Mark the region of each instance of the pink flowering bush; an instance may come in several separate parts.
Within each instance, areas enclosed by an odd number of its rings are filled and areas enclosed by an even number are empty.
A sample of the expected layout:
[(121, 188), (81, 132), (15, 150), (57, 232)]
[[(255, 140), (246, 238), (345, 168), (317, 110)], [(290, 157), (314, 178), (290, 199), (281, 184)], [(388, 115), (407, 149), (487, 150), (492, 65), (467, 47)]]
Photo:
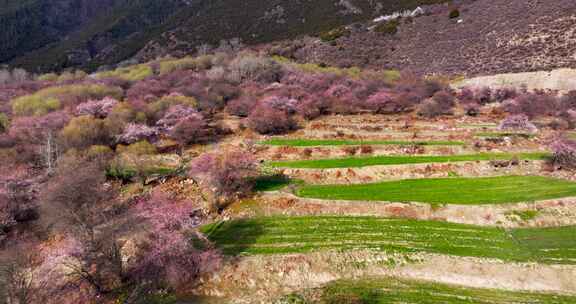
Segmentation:
[(260, 104), (253, 110), (247, 119), (248, 127), (261, 134), (283, 134), (291, 131), (297, 129), (297, 123), (289, 114), (284, 111), (276, 109), (268, 105)]
[(344, 98), (348, 96), (352, 93), (351, 87), (341, 84), (335, 84), (328, 88), (323, 94), (324, 97), (329, 98)]
[(522, 114), (531, 119), (540, 116), (551, 114), (555, 112), (557, 107), (557, 100), (556, 96), (545, 92), (540, 92), (538, 93), (529, 93), (521, 95), (511, 100), (505, 102), (501, 105), (505, 111), (511, 114)]
[(207, 142), (213, 140), (217, 134), (217, 130), (208, 125), (208, 123), (203, 119), (202, 115), (199, 114), (195, 115), (191, 115), (180, 120), (171, 128), (169, 129), (168, 134), (171, 138), (179, 142), (182, 146), (191, 144)]
[(105, 118), (111, 113), (114, 108), (120, 101), (110, 97), (106, 97), (101, 100), (90, 100), (77, 106), (76, 109), (76, 115), (91, 115), (97, 118)]
[(36, 142), (41, 141), (45, 136), (47, 132), (56, 132), (66, 126), (70, 120), (71, 117), (64, 111), (57, 111), (59, 112), (54, 112), (41, 116), (19, 117), (12, 122), (9, 134), (13, 137), (19, 140), (29, 142)]
[(226, 107), (226, 111), (230, 114), (240, 117), (247, 117), (256, 105), (256, 97), (245, 95), (240, 97), (229, 102)]
[(405, 109), (404, 105), (398, 103), (392, 91), (388, 90), (381, 90), (374, 94), (369, 97), (364, 106), (375, 113), (382, 114), (394, 113), (398, 113), (404, 111)]
[(167, 110), (165, 115), (161, 119), (157, 121), (156, 125), (160, 128), (164, 130), (168, 131), (178, 124), (181, 121), (190, 117), (196, 117), (202, 120), (202, 115), (195, 109), (189, 106), (185, 105), (181, 105), (177, 104), (177, 105), (172, 106)]
[(220, 153), (206, 153), (192, 160), (190, 166), (189, 175), (197, 181), (206, 189), (208, 189), (213, 197), (211, 204), (210, 209), (220, 210), (230, 201), (236, 198), (244, 196), (251, 192), (253, 185), (253, 180), (258, 174), (256, 161), (250, 153), (238, 151), (232, 151)]
[(296, 108), (298, 104), (298, 100), (293, 98), (283, 96), (274, 95), (270, 96), (267, 96), (261, 99), (259, 102), (262, 106), (269, 107), (278, 110), (283, 111), (289, 114), (293, 114), (296, 112)]
[(330, 104), (328, 100), (323, 98), (319, 97), (310, 96), (299, 103), (296, 109), (296, 111), (299, 115), (308, 120), (311, 120), (328, 113), (330, 109)]
[(576, 90), (571, 90), (559, 98), (558, 99), (558, 111), (562, 112), (572, 110), (576, 110)]
[(305, 89), (309, 92), (323, 92), (327, 90), (331, 85), (337, 81), (339, 77), (335, 75), (323, 73), (306, 73), (299, 71), (291, 71), (283, 76), (280, 82), (284, 84), (291, 85), (295, 85), (301, 87)]
[(498, 129), (502, 131), (517, 131), (534, 133), (538, 130), (536, 126), (529, 120), (528, 116), (521, 114), (516, 115), (509, 115), (499, 124)]
[(141, 124), (129, 123), (131, 124), (127, 124), (122, 134), (118, 135), (116, 138), (116, 142), (123, 144), (130, 144), (138, 142), (143, 140), (154, 141), (159, 134), (159, 130), (156, 128)]
[[(7, 141), (17, 144), (18, 153), (17, 158), (18, 161), (31, 162), (38, 164), (43, 161), (41, 159), (53, 159), (57, 149), (57, 137), (60, 131), (67, 125), (70, 120), (70, 116), (64, 111), (59, 111), (40, 116), (18, 117), (12, 121), (10, 129), (8, 133), (9, 137)], [(48, 153), (47, 147), (51, 147), (52, 153)]]
[(174, 105), (166, 113), (163, 118), (158, 121), (157, 125), (159, 129), (167, 134), (168, 136), (177, 141), (183, 146), (189, 144), (205, 142), (212, 140), (217, 134), (217, 130), (209, 125), (202, 114), (198, 112), (193, 108), (182, 105)]
[(20, 223), (30, 222), (38, 219), (38, 205), (36, 199), (36, 194), (33, 190), (33, 185), (31, 182), (24, 180), (5, 181), (3, 187), (0, 183), (0, 244), (1, 244), (3, 237), (7, 233), (15, 226)]
[(426, 100), (419, 105), (418, 110), (418, 114), (422, 116), (430, 118), (446, 114), (451, 114), (452, 108), (455, 104), (455, 99), (453, 95), (449, 92), (443, 91), (439, 91), (434, 94), (432, 98)]
[(483, 105), (491, 102), (492, 100), (492, 95), (493, 93), (491, 88), (487, 87), (481, 87), (483, 88), (478, 88), (475, 92), (475, 98), (479, 104)]
[(550, 143), (550, 147), (552, 151), (552, 155), (551, 162), (556, 166), (560, 168), (571, 169), (576, 168), (576, 141), (568, 139), (563, 136), (556, 136)]
[(501, 103), (503, 101), (515, 98), (518, 96), (518, 91), (514, 88), (500, 88), (493, 91), (492, 96), (493, 101)]
[(214, 270), (220, 264), (220, 256), (213, 250), (202, 250), (193, 246), (192, 237), (199, 237), (194, 229), (201, 223), (191, 201), (180, 201), (172, 199), (165, 193), (154, 191), (148, 199), (141, 200), (136, 207), (136, 214), (149, 224), (149, 237), (147, 243), (142, 247), (133, 267), (133, 273), (140, 281), (156, 283), (166, 282), (172, 287), (177, 288), (185, 284), (193, 282), (202, 272)]
[(471, 88), (467, 87), (465, 87), (458, 91), (456, 96), (459, 101), (465, 103), (471, 102), (475, 102), (475, 97), (474, 92)]
[(16, 225), (15, 215), (14, 208), (13, 204), (9, 200), (8, 194), (0, 189), (0, 243), (3, 239), (2, 235), (3, 236), (8, 232), (10, 228)]

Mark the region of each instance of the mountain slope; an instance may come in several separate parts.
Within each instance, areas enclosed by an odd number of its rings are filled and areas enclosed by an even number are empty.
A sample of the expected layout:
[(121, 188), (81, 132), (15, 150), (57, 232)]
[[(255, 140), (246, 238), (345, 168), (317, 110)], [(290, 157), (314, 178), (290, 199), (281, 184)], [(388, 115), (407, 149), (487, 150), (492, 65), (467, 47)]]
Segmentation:
[[(91, 9), (87, 0), (57, 0), (64, 6), (58, 14), (46, 8), (48, 0), (31, 0), (15, 5), (16, 0), (4, 0), (0, 4), (0, 24), (12, 29), (8, 35), (0, 36), (0, 45), (8, 44), (11, 48), (0, 51), (0, 61), (38, 71), (60, 69), (68, 67), (78, 67), (92, 70), (101, 65), (116, 63), (135, 55), (143, 48), (138, 57), (148, 59), (159, 55), (181, 51), (188, 53), (203, 43), (217, 44), (221, 39), (239, 38), (248, 43), (264, 42), (293, 37), (302, 34), (318, 33), (351, 22), (368, 19), (381, 14), (424, 4), (438, 3), (446, 0), (298, 0), (291, 1), (235, 0), (168, 0), (164, 1), (146, 0), (107, 0)], [(85, 10), (91, 12), (84, 18), (71, 18), (77, 21), (47, 35), (48, 27), (42, 26), (44, 19), (67, 20), (66, 14), (83, 16), (77, 12)], [(27, 35), (20, 32), (26, 29), (31, 29)]]
[(0, 37), (0, 62), (19, 56), (25, 52), (33, 50), (44, 45), (55, 41), (86, 24), (90, 20), (99, 14), (105, 13), (116, 4), (124, 0), (101, 0), (97, 1), (83, 0), (57, 0), (53, 1), (43, 0), (0, 0)]
[(499, 0), (475, 0), (461, 4), (459, 18), (450, 19), (448, 9), (401, 23), (395, 35), (382, 35), (366, 29), (370, 24), (346, 37), (339, 38), (336, 42), (331, 44), (306, 41), (287, 42), (288, 44), (304, 46), (290, 55), (297, 59), (307, 62), (311, 61), (340, 66), (358, 66), (376, 68), (408, 68), (420, 73), (436, 73), (466, 75), (474, 75), (545, 70), (567, 67), (576, 69), (576, 1), (568, 0), (525, 0), (521, 1)]

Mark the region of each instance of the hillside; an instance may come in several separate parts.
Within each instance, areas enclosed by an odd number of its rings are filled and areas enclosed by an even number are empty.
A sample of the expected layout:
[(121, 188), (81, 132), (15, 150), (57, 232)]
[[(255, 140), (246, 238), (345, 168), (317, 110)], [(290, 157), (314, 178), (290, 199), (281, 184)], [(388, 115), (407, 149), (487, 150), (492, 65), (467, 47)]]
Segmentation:
[(66, 0), (51, 1), (40, 0), (1, 0), (0, 5), (0, 25), (2, 29), (0, 33), (0, 62), (4, 62), (50, 43), (58, 41), (67, 35), (87, 24), (93, 18), (104, 13), (108, 13), (110, 8), (122, 1), (116, 0), (90, 1)]
[(58, 0), (59, 6), (48, 5), (47, 0), (32, 0), (25, 2), (8, 1), (0, 4), (0, 23), (11, 30), (0, 36), (0, 45), (5, 46), (0, 55), (0, 61), (37, 71), (57, 70), (67, 67), (75, 67), (92, 70), (102, 65), (118, 63), (135, 55), (143, 48), (138, 57), (142, 59), (151, 59), (167, 53), (178, 54), (194, 52), (198, 46), (206, 43), (217, 45), (223, 39), (240, 38), (248, 44), (288, 38), (303, 34), (313, 34), (355, 21), (369, 19), (381, 14), (425, 4), (444, 2), (444, 0), (371, 0), (273, 1), (251, 0), (244, 1), (224, 0), (207, 1), (195, 0), (171, 0), (167, 1), (139, 0), (110, 0), (93, 4), (88, 1), (74, 0)]
[(4, 31), (0, 39), (0, 45), (5, 46), (0, 55), (0, 61), (25, 68), (31, 71), (43, 71), (60, 70), (67, 67), (76, 67), (90, 69), (106, 63), (116, 63), (133, 55), (137, 49), (143, 46), (155, 28), (161, 25), (183, 6), (191, 5), (192, 1), (176, 0), (159, 1), (147, 0), (108, 0), (104, 1), (60, 0), (56, 2), (44, 0), (33, 0), (12, 6), (10, 10), (0, 12), (0, 22), (4, 27), (12, 30)]
[[(77, 0), (60, 0), (49, 5), (46, 0), (13, 1), (5, 0), (0, 5), (0, 24), (9, 29), (0, 33), (0, 61), (35, 71), (49, 71), (72, 67), (92, 71), (103, 65), (112, 65), (132, 57), (142, 62), (166, 55), (179, 56), (192, 53), (206, 45), (217, 47), (223, 41), (239, 37), (244, 44), (262, 47), (262, 43), (275, 42), (263, 48), (302, 62), (312, 62), (344, 67), (410, 69), (419, 73), (436, 73), (466, 75), (482, 75), (498, 73), (534, 71), (576, 67), (574, 31), (576, 20), (572, 12), (576, 9), (576, 2), (564, 0), (538, 1), (472, 0), (455, 1), (448, 5), (425, 6), (446, 0), (373, 0), (271, 1), (251, 0), (245, 1), (219, 0), (215, 1), (185, 0), (156, 1), (150, 0), (111, 0), (94, 2)], [(383, 34), (374, 30), (378, 24), (369, 21), (376, 17), (420, 5), (425, 7), (425, 15), (401, 20), (395, 34)], [(329, 41), (321, 41), (317, 36), (334, 31), (338, 33), (340, 25), (355, 24)], [(452, 9), (458, 9), (459, 15), (456, 19), (447, 17)]]
[(331, 43), (317, 43), (313, 40), (289, 41), (279, 47), (297, 49), (290, 54), (293, 58), (307, 62), (314, 62), (340, 66), (358, 66), (374, 68), (402, 68), (409, 69), (422, 73), (431, 73), (471, 75), (548, 70), (564, 67), (576, 68), (576, 17), (573, 13), (576, 9), (576, 2), (567, 0), (550, 0), (546, 1), (534, 0), (519, 1), (497, 0), (477, 0), (463, 2), (457, 7), (460, 14), (457, 18), (449, 18), (449, 9), (441, 10), (418, 18), (401, 20), (396, 34), (383, 34), (368, 30), (375, 23), (368, 23)]
[(453, 88), (443, 75), (437, 78), (391, 70), (343, 69), (293, 61), (246, 51), (162, 59), (93, 74), (79, 73), (44, 74), (34, 79), (17, 79), (0, 86), (0, 254), (0, 300), (10, 303), (85, 304), (270, 303), (278, 304), (459, 303), (575, 303), (576, 285), (576, 203), (576, 90), (565, 94), (552, 90), (527, 91), (520, 87), (493, 89), (486, 87)]
[(15, 66), (0, 66), (0, 304), (572, 304), (576, 303), (576, 71), (575, 4), (567, 0), (374, 0), (20, 0), (0, 0), (1, 57)]

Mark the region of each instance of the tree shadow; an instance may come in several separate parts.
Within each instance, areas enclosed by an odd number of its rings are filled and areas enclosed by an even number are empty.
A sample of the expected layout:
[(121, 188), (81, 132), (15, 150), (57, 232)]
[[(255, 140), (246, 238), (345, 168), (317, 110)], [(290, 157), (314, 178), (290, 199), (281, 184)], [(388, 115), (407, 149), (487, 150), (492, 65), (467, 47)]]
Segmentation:
[(257, 192), (276, 191), (281, 189), (289, 185), (293, 182), (289, 177), (283, 174), (275, 174), (273, 175), (269, 175), (257, 177), (254, 181), (254, 185), (253, 190)]
[(258, 239), (264, 232), (263, 226), (258, 220), (252, 219), (236, 219), (238, 220), (222, 221), (206, 225), (200, 228), (200, 232), (212, 242), (216, 248), (220, 249), (224, 255), (233, 256), (248, 254), (253, 250), (258, 241)]

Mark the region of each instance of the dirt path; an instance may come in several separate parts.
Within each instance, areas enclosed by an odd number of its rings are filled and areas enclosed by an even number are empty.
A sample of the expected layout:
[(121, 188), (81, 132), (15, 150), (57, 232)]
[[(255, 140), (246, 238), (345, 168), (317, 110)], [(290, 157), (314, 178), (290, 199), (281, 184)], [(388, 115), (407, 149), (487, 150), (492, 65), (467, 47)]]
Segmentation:
[(507, 175), (538, 175), (541, 171), (544, 161), (520, 161), (518, 165), (508, 166), (496, 166), (487, 161), (472, 161), (470, 162), (436, 163), (373, 166), (358, 168), (312, 169), (282, 169), (281, 172), (293, 178), (303, 180), (307, 183), (318, 184), (354, 184), (393, 180), (422, 178), (461, 177), (485, 177)]
[(328, 282), (339, 279), (353, 279), (368, 276), (396, 276), (406, 278), (430, 280), (443, 283), (457, 284), (471, 287), (500, 288), (512, 290), (545, 291), (572, 294), (576, 294), (576, 266), (558, 266), (503, 263), (499, 261), (474, 258), (466, 258), (424, 254), (410, 255), (389, 255), (370, 251), (336, 252), (331, 251), (304, 254), (243, 257), (231, 260), (218, 272), (203, 279), (201, 287), (197, 290), (200, 294), (235, 298), (231, 303), (267, 303), (281, 295), (304, 289), (320, 287)]

